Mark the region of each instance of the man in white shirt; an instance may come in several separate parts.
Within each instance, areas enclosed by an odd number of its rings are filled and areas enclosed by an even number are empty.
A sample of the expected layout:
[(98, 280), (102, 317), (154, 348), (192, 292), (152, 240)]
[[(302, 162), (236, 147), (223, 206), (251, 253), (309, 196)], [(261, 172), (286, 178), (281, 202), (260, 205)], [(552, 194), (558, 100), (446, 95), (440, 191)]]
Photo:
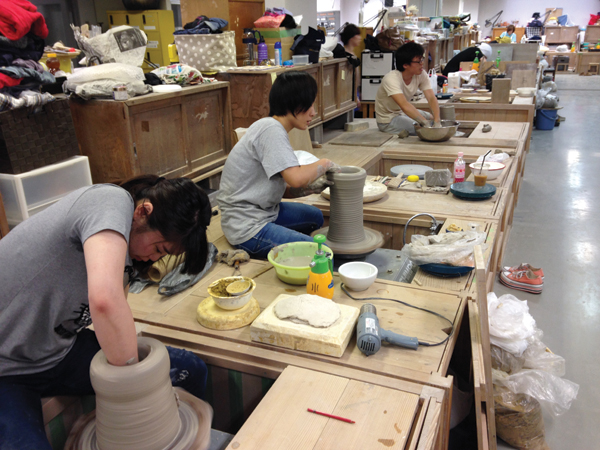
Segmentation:
[[(430, 84), (427, 74), (423, 69), (424, 56), (424, 47), (411, 41), (399, 48), (395, 54), (396, 69), (385, 75), (376, 95), (375, 108), (377, 124), (380, 131), (392, 134), (398, 134), (405, 130), (412, 135), (416, 135), (413, 122), (417, 122), (424, 126), (429, 126), (432, 119), (435, 127), (441, 126), (439, 105)], [(428, 103), (432, 113), (418, 110), (409, 102), (419, 88), (423, 92)]]

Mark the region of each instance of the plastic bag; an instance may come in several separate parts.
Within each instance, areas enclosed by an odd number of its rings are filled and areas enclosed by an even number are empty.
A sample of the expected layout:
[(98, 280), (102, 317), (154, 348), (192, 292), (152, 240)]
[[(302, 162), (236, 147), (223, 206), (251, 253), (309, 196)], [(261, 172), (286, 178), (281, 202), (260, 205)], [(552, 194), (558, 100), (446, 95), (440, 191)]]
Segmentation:
[(541, 88), (541, 89), (548, 90), (549, 88), (549, 92), (557, 92), (558, 90), (557, 84), (553, 81), (550, 81), (542, 83)]
[(535, 336), (531, 339), (527, 348), (523, 354), (524, 368), (529, 369), (537, 369), (546, 371), (560, 377), (564, 376), (566, 370), (565, 367), (565, 359), (562, 357), (551, 352), (541, 340), (542, 331), (537, 329)]
[(96, 66), (87, 67), (78, 71), (67, 78), (63, 85), (63, 91), (66, 93), (74, 93), (82, 98), (87, 99), (98, 97), (111, 98), (113, 93), (113, 89), (116, 84), (122, 84), (126, 86), (128, 94), (131, 97), (152, 92), (151, 86), (144, 84), (144, 74), (141, 68), (125, 64), (115, 63), (109, 63)]
[(173, 64), (171, 65), (161, 67), (152, 71), (152, 73), (156, 74), (161, 80), (167, 84), (172, 84), (185, 85), (202, 83), (204, 80), (199, 70), (184, 64)]
[(491, 345), (490, 349), (491, 351), (492, 368), (498, 370), (505, 372), (508, 374), (512, 374), (522, 370), (525, 363), (525, 356), (518, 357), (496, 345)]
[(496, 429), (497, 435), (510, 445), (518, 449), (537, 450), (549, 450), (545, 440), (545, 430), (541, 406), (539, 402), (530, 396), (523, 394), (515, 394), (504, 388), (494, 385), (494, 400)]
[(536, 399), (542, 406), (556, 416), (561, 415), (570, 408), (572, 402), (577, 396), (579, 385), (573, 382), (561, 378), (551, 373), (541, 370), (524, 369), (512, 375), (498, 376), (497, 371), (493, 372), (493, 381), (494, 385), (504, 387), (514, 394), (526, 394)]
[(527, 301), (522, 301), (512, 295), (508, 294), (503, 295), (499, 298), (491, 291), (487, 296), (490, 339), (491, 343), (517, 356), (521, 356), (528, 346), (528, 339), (534, 335), (536, 331), (536, 324), (534, 319), (529, 312)]
[(438, 89), (438, 78), (436, 73), (435, 68), (428, 70), (428, 75), (430, 84), (432, 89), (433, 89), (434, 93), (437, 93)]
[(413, 235), (410, 244), (404, 246), (402, 251), (407, 253), (407, 256), (417, 264), (437, 263), (458, 266), (474, 267), (473, 254), (473, 248), (477, 245), (482, 245), (484, 251), (485, 249), (486, 234), (473, 231), (462, 231), (458, 232), (446, 233), (431, 236)]
[(146, 51), (147, 38), (139, 29), (129, 26), (124, 25), (109, 29), (106, 33), (91, 38), (87, 38), (82, 35), (79, 28), (72, 26), (76, 40), (80, 48), (85, 54), (88, 61), (94, 58), (98, 58), (101, 63), (120, 63), (140, 67), (143, 63)]

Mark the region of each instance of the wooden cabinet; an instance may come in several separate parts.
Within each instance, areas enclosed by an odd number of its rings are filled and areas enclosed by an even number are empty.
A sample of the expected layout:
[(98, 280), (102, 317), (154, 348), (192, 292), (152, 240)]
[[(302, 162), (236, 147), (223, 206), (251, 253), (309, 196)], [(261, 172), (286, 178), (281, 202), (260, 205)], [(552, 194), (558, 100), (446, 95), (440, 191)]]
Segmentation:
[(89, 157), (93, 181), (97, 183), (107, 182), (147, 173), (153, 173), (170, 178), (181, 177), (194, 178), (212, 171), (223, 164), (231, 148), (231, 125), (229, 83), (218, 83), (189, 87), (173, 93), (155, 93), (133, 98), (123, 102), (108, 100), (93, 100), (85, 102), (70, 99), (70, 105), (77, 137), (82, 154)]
[(575, 26), (570, 27), (556, 26), (545, 26), (546, 44), (572, 43), (578, 40), (579, 27)]
[[(294, 70), (305, 71), (316, 79), (318, 87), (317, 97), (314, 105), (316, 114), (311, 122), (310, 127), (318, 125), (325, 121), (338, 116), (356, 107), (355, 96), (353, 85), (354, 70), (345, 58), (341, 58), (305, 66), (294, 67)], [(275, 68), (262, 71), (238, 69), (227, 72), (217, 73), (216, 78), (222, 81), (229, 81), (231, 86), (232, 106), (232, 116), (233, 130), (239, 127), (248, 128), (252, 123), (269, 115), (269, 93), (277, 75), (289, 69)]]
[(597, 43), (600, 39), (600, 25), (589, 25), (586, 27), (585, 34), (585, 42), (592, 43)]

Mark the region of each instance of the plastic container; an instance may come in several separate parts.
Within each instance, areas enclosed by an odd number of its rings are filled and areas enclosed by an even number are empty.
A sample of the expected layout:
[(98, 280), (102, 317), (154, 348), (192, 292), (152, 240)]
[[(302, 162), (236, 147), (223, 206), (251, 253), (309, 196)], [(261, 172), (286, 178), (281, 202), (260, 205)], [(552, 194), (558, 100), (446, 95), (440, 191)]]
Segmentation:
[(8, 224), (12, 226), (16, 225), (33, 215), (42, 211), (69, 193), (82, 187), (92, 185), (92, 181), (88, 157), (84, 156), (75, 156), (64, 161), (17, 175), (0, 174), (0, 191), (2, 195)]
[(448, 73), (448, 85), (449, 89), (459, 89), (461, 84), (459, 72)]
[(275, 65), (280, 66), (282, 66), (282, 51), (281, 42), (276, 42), (274, 45), (274, 53)]
[(46, 66), (48, 67), (48, 71), (52, 74), (54, 75), (59, 69), (60, 71), (60, 61), (57, 57), (56, 53), (49, 53), (46, 60)]
[(458, 152), (458, 156), (454, 163), (454, 182), (456, 183), (460, 183), (465, 181), (465, 162), (463, 158), (463, 152)]
[(293, 62), (295, 66), (299, 66), (308, 65), (309, 63), (309, 56), (307, 55), (293, 55), (292, 58)]
[(536, 128), (539, 130), (552, 130), (555, 126), (557, 115), (557, 109), (539, 109), (536, 113)]
[[(318, 249), (317, 243), (313, 242), (291, 242), (293, 243), (283, 244), (272, 249), (267, 256), (268, 261), (274, 266), (277, 275), (280, 280), (286, 283), (296, 285), (306, 285), (310, 269), (309, 265)], [(327, 253), (331, 253), (333, 259), (333, 253), (331, 249), (322, 244), (322, 249)]]
[(260, 65), (264, 61), (269, 59), (268, 54), (268, 47), (264, 39), (261, 34), (260, 41), (257, 47), (258, 49), (258, 64)]

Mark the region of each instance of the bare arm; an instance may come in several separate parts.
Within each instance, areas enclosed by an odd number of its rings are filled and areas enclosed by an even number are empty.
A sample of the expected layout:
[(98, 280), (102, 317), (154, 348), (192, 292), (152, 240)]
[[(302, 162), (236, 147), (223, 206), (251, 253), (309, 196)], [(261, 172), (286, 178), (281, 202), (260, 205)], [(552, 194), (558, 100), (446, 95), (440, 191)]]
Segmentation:
[(426, 99), (429, 105), (431, 111), (434, 118), (434, 123), (440, 123), (440, 110), (438, 101), (435, 95), (432, 90), (425, 90), (424, 93)]
[(334, 163), (327, 159), (322, 159), (311, 164), (300, 166), (291, 167), (282, 171), (281, 173), (288, 186), (284, 195), (285, 198), (294, 198), (309, 195), (314, 190), (309, 186), (321, 177), (325, 175), (327, 171), (332, 170), (337, 171), (342, 170)]
[[(409, 102), (403, 94), (395, 94), (390, 96), (398, 105), (406, 115), (410, 117), (422, 125), (427, 123), (427, 121), (423, 115)], [(439, 116), (439, 107), (438, 109), (438, 118)]]
[(122, 366), (132, 359), (135, 363), (138, 357), (137, 350), (137, 339), (132, 312), (127, 302), (123, 287), (124, 262), (127, 250), (127, 242), (122, 235), (114, 231), (106, 230), (89, 237), (84, 244), (84, 252), (86, 264), (88, 283), (88, 292), (90, 311), (98, 341), (108, 360), (113, 365)]

